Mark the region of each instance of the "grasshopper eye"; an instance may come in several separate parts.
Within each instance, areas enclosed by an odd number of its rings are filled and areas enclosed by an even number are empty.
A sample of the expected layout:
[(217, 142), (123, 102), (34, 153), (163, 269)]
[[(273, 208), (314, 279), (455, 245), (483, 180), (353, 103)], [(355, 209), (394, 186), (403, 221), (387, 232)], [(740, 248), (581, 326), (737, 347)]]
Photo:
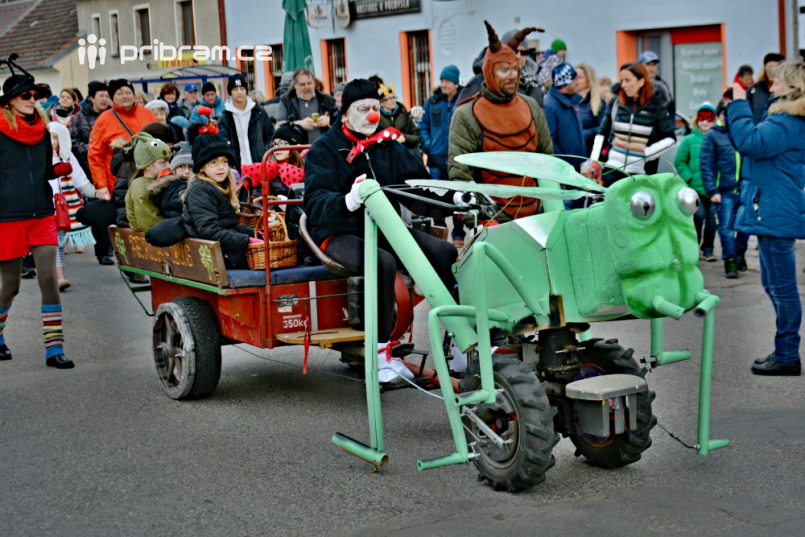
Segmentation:
[(647, 219), (655, 212), (655, 201), (653, 196), (647, 191), (640, 190), (633, 194), (630, 201), (631, 209), (633, 214), (640, 219)]
[(677, 197), (681, 208), (687, 215), (693, 216), (698, 210), (700, 202), (698, 193), (691, 188), (687, 187), (679, 190)]

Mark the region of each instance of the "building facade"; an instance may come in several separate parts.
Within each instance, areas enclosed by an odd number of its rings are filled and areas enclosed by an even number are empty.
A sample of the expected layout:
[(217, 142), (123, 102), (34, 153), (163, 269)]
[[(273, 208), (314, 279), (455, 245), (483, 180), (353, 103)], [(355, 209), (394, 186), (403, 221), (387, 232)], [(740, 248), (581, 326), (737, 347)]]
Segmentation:
[[(443, 67), (454, 63), (460, 70), (462, 82), (473, 77), (472, 64), (487, 42), (484, 20), (488, 20), (500, 35), (511, 29), (533, 26), (545, 29), (545, 33), (529, 35), (533, 49), (543, 51), (558, 37), (568, 43), (567, 61), (574, 64), (583, 62), (592, 65), (600, 75), (616, 80), (619, 65), (636, 59), (643, 50), (654, 50), (661, 58), (661, 75), (671, 85), (682, 113), (690, 114), (703, 100), (715, 101), (742, 64), (750, 64), (758, 71), (766, 52), (782, 52), (790, 57), (798, 53), (796, 32), (798, 0), (647, 0), (638, 4), (625, 0), (571, 0), (549, 4), (525, 0), (307, 0), (308, 27), (316, 75), (328, 90), (340, 81), (377, 74), (388, 84), (392, 83), (407, 106), (421, 105), (431, 92)], [(229, 47), (273, 46), (273, 60), (242, 62), (257, 87), (271, 98), (284, 68), (281, 59), (285, 16), (281, 0), (225, 0), (228, 43)]]
[[(155, 51), (147, 51), (135, 60), (127, 59), (126, 47), (136, 47), (153, 46), (154, 41), (172, 47), (204, 45), (211, 48), (222, 45), (218, 0), (75, 0), (80, 30), (87, 36), (91, 34), (105, 41), (105, 61), (103, 65), (97, 64), (92, 70), (90, 77), (97, 80), (109, 80), (117, 78), (140, 79), (154, 79), (179, 68), (195, 65), (221, 65), (220, 59), (199, 62), (194, 60), (192, 51), (185, 49), (173, 59), (162, 60)], [(155, 92), (159, 90), (158, 85), (152, 87)], [(218, 81), (219, 90), (222, 84)]]
[[(16, 63), (31, 73), (38, 83), (47, 83), (56, 96), (64, 88), (78, 88), (84, 92), (89, 80), (89, 70), (79, 62), (79, 35), (74, 0), (25, 0), (0, 4), (0, 57), (6, 60), (13, 52), (18, 55)], [(11, 73), (4, 67), (0, 72), (0, 79), (4, 79)]]

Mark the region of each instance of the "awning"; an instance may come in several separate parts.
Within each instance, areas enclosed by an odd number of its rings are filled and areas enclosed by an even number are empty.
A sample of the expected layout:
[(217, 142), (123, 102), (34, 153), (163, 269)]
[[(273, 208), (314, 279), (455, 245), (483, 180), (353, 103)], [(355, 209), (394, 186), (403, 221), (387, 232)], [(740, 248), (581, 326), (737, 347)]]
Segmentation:
[(225, 79), (234, 74), (246, 74), (241, 70), (233, 67), (220, 65), (194, 65), (190, 66), (173, 68), (167, 68), (159, 70), (150, 70), (143, 73), (139, 73), (133, 77), (127, 79), (133, 84), (141, 84), (144, 92), (148, 94), (148, 83), (164, 83), (168, 82), (177, 83), (188, 83), (194, 81), (200, 81), (202, 85), (210, 79)]

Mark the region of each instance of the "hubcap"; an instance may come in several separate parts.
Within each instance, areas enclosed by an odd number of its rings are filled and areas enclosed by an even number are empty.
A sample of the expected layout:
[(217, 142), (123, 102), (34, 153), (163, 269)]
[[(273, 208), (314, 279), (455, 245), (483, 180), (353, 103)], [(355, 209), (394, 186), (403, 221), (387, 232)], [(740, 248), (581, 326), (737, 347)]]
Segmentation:
[(481, 456), (494, 466), (502, 468), (510, 465), (517, 452), (519, 441), (518, 434), (518, 419), (515, 406), (505, 391), (499, 384), (495, 383), (495, 389), (499, 390), (495, 402), (491, 404), (484, 403), (474, 406), (470, 409), (505, 442), (503, 446), (499, 447), (490, 439), (474, 424), (470, 425), (472, 433), (478, 440), (478, 449)]

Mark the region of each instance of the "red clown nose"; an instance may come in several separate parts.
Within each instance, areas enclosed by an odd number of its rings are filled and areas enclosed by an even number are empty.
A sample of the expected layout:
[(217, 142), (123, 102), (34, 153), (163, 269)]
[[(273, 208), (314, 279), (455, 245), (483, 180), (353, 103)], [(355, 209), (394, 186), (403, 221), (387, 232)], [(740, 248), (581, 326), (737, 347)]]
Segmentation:
[(379, 122), (380, 116), (378, 112), (370, 112), (372, 113), (368, 114), (367, 119), (369, 122), (374, 124)]

